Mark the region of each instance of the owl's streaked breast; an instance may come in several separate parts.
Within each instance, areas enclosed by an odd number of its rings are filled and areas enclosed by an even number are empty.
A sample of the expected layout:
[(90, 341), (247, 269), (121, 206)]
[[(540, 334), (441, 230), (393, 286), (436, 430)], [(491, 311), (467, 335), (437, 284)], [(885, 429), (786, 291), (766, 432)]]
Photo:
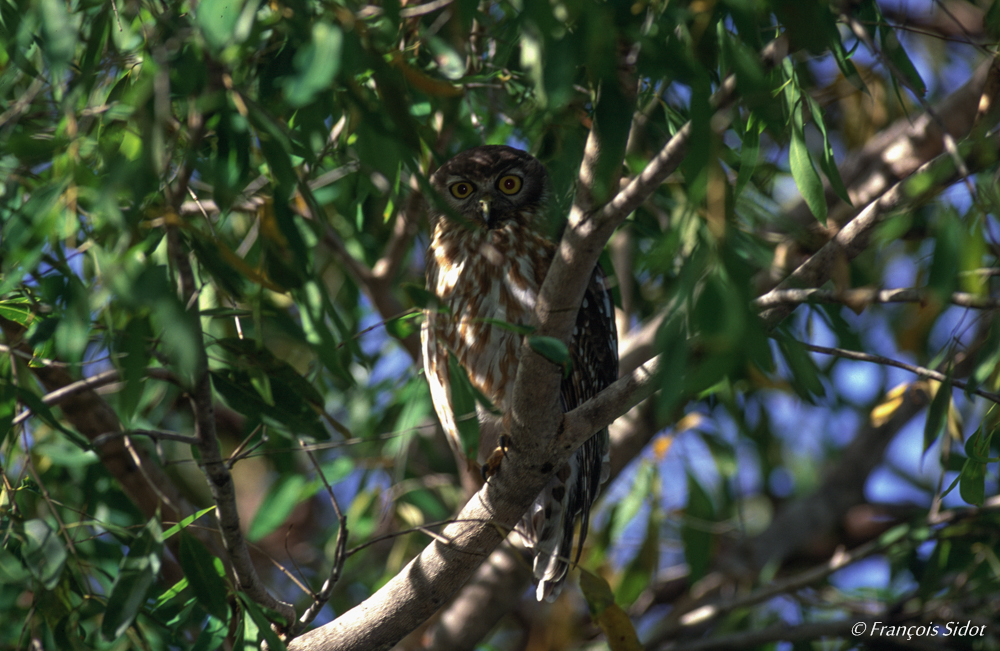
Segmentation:
[(502, 358), (518, 359), (522, 335), (511, 329), (489, 321), (508, 323), (516, 326), (528, 324), (534, 309), (540, 285), (553, 256), (554, 245), (532, 230), (511, 221), (498, 229), (473, 229), (441, 219), (435, 226), (427, 266), (428, 287), (451, 313), (438, 315), (433, 321), (434, 335), (451, 350), (468, 372), (470, 381), (502, 411), (506, 411), (514, 378), (513, 366), (502, 363)]

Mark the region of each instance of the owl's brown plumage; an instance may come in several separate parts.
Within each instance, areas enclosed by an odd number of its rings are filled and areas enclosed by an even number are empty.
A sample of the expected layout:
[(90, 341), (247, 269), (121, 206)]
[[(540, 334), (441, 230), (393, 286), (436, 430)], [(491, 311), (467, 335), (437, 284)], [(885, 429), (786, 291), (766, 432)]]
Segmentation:
[[(426, 257), (427, 287), (437, 298), (438, 308), (427, 309), (422, 335), (424, 365), (436, 411), (453, 448), (463, 458), (464, 452), (452, 407), (448, 354), (453, 353), (473, 384), (503, 414), (498, 417), (479, 407), (481, 458), (506, 430), (522, 335), (495, 322), (526, 325), (530, 320), (540, 288), (556, 249), (541, 231), (548, 186), (546, 171), (540, 162), (523, 151), (503, 146), (482, 146), (461, 153), (440, 167), (431, 182), (454, 214), (432, 214), (431, 242)], [(523, 518), (518, 530), (535, 552), (534, 570), (538, 600), (554, 600), (561, 590), (572, 557), (575, 519), (581, 517), (580, 546), (586, 535), (590, 509), (609, 473), (607, 429), (591, 437), (552, 479)], [(561, 395), (564, 412), (570, 410), (597, 394), (617, 378), (617, 337), (613, 308), (602, 271), (597, 266), (585, 293), (570, 345), (572, 364), (570, 375), (562, 381)]]

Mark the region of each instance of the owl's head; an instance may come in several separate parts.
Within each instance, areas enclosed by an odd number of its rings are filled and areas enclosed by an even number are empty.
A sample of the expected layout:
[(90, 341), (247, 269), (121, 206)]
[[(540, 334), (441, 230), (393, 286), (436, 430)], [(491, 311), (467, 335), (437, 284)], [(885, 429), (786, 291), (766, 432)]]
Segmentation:
[(439, 168), (430, 181), (449, 207), (475, 224), (491, 229), (502, 227), (506, 222), (513, 220), (522, 224), (542, 214), (548, 191), (547, 174), (543, 165), (532, 156), (520, 150), (500, 145), (488, 145), (474, 148), (460, 153)]

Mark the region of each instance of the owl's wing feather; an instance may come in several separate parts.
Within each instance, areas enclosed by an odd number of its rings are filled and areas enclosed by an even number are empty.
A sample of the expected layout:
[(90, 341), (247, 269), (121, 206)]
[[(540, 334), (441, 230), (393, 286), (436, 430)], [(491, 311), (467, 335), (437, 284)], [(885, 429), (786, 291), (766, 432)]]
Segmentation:
[[(579, 516), (581, 520), (576, 559), (580, 556), (589, 525), (590, 510), (610, 472), (609, 444), (608, 431), (606, 427), (587, 440), (557, 473), (535, 501), (522, 524), (535, 548), (534, 576), (538, 584), (536, 596), (539, 600), (554, 601), (560, 592), (571, 561), (575, 520)], [(573, 365), (569, 376), (562, 381), (561, 394), (563, 410), (569, 411), (590, 399), (617, 379), (618, 367), (617, 333), (613, 304), (606, 288), (605, 276), (598, 265), (586, 290), (577, 318), (570, 350)]]

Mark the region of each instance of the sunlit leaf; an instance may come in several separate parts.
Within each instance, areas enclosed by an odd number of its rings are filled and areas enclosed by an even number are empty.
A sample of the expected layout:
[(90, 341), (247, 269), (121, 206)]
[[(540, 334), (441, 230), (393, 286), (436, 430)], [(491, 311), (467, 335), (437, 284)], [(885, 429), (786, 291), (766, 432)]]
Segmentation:
[(285, 86), (288, 102), (295, 107), (300, 107), (311, 101), (316, 94), (328, 87), (339, 69), (342, 45), (342, 31), (337, 27), (325, 22), (318, 22), (313, 25), (311, 43), (297, 53), (294, 61), (296, 74), (290, 77)]

